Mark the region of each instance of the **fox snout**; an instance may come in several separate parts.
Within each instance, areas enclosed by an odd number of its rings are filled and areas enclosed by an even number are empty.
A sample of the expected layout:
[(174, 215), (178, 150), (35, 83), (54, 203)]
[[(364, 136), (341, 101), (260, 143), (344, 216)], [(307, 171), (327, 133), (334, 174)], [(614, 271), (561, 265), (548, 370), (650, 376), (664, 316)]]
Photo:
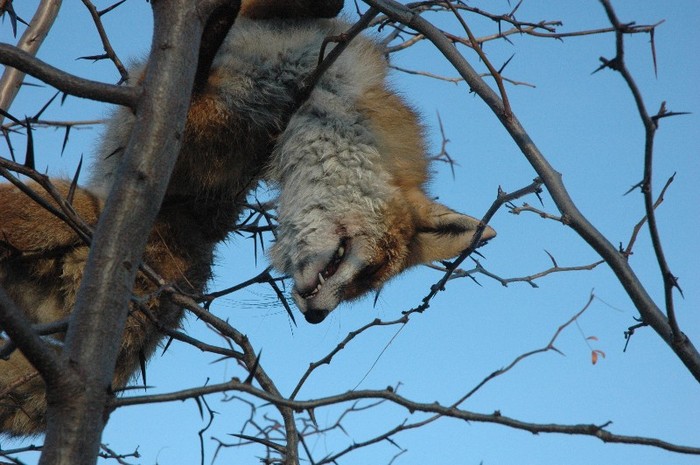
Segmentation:
[(359, 288), (356, 284), (360, 278), (365, 264), (369, 258), (362, 240), (338, 235), (329, 242), (329, 236), (324, 234), (300, 250), (297, 257), (301, 260), (289, 262), (290, 267), (287, 271), (294, 280), (292, 295), (295, 302), (307, 321), (314, 324), (319, 323), (343, 301), (351, 299), (368, 291), (373, 287), (373, 283), (368, 282)]
[(314, 310), (308, 310), (303, 314), (307, 322), (313, 324), (317, 324), (323, 321), (330, 312), (329, 310), (312, 309)]

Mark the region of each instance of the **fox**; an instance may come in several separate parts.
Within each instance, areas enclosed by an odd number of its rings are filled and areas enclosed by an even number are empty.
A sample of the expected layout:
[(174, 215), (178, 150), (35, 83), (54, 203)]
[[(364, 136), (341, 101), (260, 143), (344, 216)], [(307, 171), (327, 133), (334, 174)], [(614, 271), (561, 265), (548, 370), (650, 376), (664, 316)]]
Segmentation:
[[(192, 96), (180, 153), (144, 253), (143, 262), (184, 292), (203, 293), (212, 274), (215, 247), (235, 230), (246, 197), (261, 180), (277, 188), (277, 236), (268, 254), (273, 268), (293, 279), (292, 298), (308, 323), (319, 324), (342, 303), (369, 293), (412, 266), (453, 258), (471, 244), (478, 229), (482, 229), (481, 244), (495, 236), (493, 228), (432, 200), (427, 191), (429, 160), (424, 128), (418, 115), (388, 83), (388, 63), (380, 44), (368, 35), (354, 38), (297, 109), (294, 94), (300, 82), (314, 71), (325, 39), (343, 34), (350, 24), (337, 16), (343, 1), (295, 0), (243, 0), (237, 19), (215, 56), (206, 84)], [(72, 228), (10, 184), (0, 184), (0, 285), (36, 326), (66, 320), (72, 310), (90, 248)], [(153, 283), (139, 274), (132, 290), (143, 305), (130, 308), (112, 384), (114, 391), (127, 386), (164, 337), (159, 328), (179, 328), (184, 311), (158, 292)], [(46, 395), (44, 381), (18, 349), (0, 362), (0, 433), (11, 436), (39, 435), (45, 428)], [(74, 190), (72, 208), (89, 226), (97, 223), (136, 117), (130, 109), (118, 108), (109, 119), (94, 157), (87, 184)], [(57, 180), (54, 186), (66, 197), (71, 189), (70, 181)], [(56, 202), (35, 185), (29, 185), (53, 207)], [(140, 65), (135, 66), (129, 85), (138, 86)], [(64, 333), (53, 334), (51, 343), (59, 350)]]

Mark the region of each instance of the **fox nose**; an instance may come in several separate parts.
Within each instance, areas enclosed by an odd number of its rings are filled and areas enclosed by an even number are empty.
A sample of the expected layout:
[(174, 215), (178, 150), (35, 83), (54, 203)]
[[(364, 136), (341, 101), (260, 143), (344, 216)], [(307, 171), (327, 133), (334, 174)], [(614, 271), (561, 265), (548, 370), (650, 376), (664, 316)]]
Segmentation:
[(305, 317), (306, 321), (312, 324), (317, 324), (323, 321), (330, 312), (328, 310), (320, 309), (309, 309), (303, 313), (304, 317)]

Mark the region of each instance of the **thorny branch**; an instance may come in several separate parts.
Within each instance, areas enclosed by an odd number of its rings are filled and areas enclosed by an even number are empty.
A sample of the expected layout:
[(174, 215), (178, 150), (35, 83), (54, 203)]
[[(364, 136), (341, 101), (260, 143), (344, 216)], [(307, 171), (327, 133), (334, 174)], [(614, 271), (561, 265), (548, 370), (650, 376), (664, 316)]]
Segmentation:
[[(672, 272), (665, 256), (656, 220), (653, 192), (653, 146), (655, 133), (660, 119), (669, 115), (663, 102), (657, 114), (652, 116), (647, 111), (641, 92), (626, 65), (624, 57), (624, 36), (631, 26), (620, 22), (609, 0), (600, 0), (611, 23), (615, 29), (616, 47), (616, 55), (611, 61), (601, 57), (604, 66), (613, 69), (621, 74), (632, 94), (645, 130), (644, 162), (643, 179), (641, 185), (641, 190), (643, 195), (647, 221), (654, 252), (655, 252), (664, 287), (665, 308), (672, 335), (672, 345), (677, 348), (690, 343), (679, 327), (675, 313), (673, 293), (675, 287), (682, 295), (682, 291), (678, 283), (678, 279)], [(696, 374), (696, 378), (700, 379), (700, 375)]]
[(597, 437), (604, 442), (647, 445), (679, 453), (700, 455), (700, 448), (673, 444), (659, 439), (636, 436), (618, 435), (605, 430), (609, 422), (602, 425), (586, 424), (571, 425), (545, 424), (526, 422), (505, 416), (499, 411), (489, 414), (476, 413), (449, 406), (445, 406), (437, 402), (429, 403), (415, 402), (399, 395), (390, 388), (383, 390), (361, 390), (305, 401), (291, 400), (275, 395), (234, 378), (231, 381), (159, 395), (139, 396), (117, 399), (112, 402), (114, 407), (147, 403), (179, 401), (186, 399), (219, 392), (234, 391), (247, 393), (267, 402), (287, 407), (296, 411), (312, 410), (322, 407), (363, 399), (385, 399), (404, 408), (410, 413), (421, 412), (437, 414), (441, 416), (473, 422), (490, 423), (503, 425), (537, 434), (546, 433), (572, 434)]
[[(471, 257), (475, 264), (474, 268), (468, 270), (464, 270), (460, 268), (454, 270), (450, 279), (469, 277), (473, 279), (475, 274), (481, 274), (497, 281), (505, 287), (512, 283), (520, 282), (524, 282), (528, 284), (533, 288), (539, 287), (535, 281), (543, 277), (556, 273), (579, 271), (590, 271), (605, 262), (601, 260), (586, 265), (566, 266), (559, 266), (552, 255), (545, 250), (545, 251), (554, 265), (549, 268), (530, 275), (510, 278), (503, 278), (489, 271), (483, 266), (479, 260)], [(444, 267), (433, 266), (436, 270), (447, 271)]]
[[(82, 0), (83, 3), (89, 11), (101, 40), (106, 55), (98, 58), (108, 58), (113, 62), (121, 77), (117, 85), (127, 82), (129, 78), (129, 74), (121, 61), (116, 54), (110, 42), (101, 19), (102, 15), (112, 10), (114, 6), (102, 11), (98, 11), (94, 4), (89, 0)], [(124, 0), (123, 0), (117, 4), (121, 4)]]
[(44, 82), (67, 94), (98, 101), (122, 105), (134, 108), (138, 98), (139, 92), (136, 88), (111, 85), (74, 76), (50, 65), (15, 47), (5, 44), (0, 44), (0, 63), (10, 67), (15, 68)]
[[(52, 26), (61, 6), (62, 0), (42, 0), (38, 6), (33, 17), (18, 43), (16, 48), (30, 56), (35, 56)], [(10, 107), (15, 98), (24, 79), (24, 74), (21, 69), (8, 67), (5, 70), (0, 81), (0, 109), (7, 111)], [(0, 124), (5, 118), (0, 114)], [(0, 62), (4, 63), (0, 56)]]
[(445, 1), (446, 5), (450, 8), (460, 23), (467, 35), (474, 51), (476, 52), (481, 60), (487, 67), (491, 76), (496, 80), (496, 83), (499, 90), (504, 110), (505, 117), (510, 117), (512, 111), (510, 107), (509, 99), (504, 86), (503, 79), (501, 78), (500, 71), (497, 71), (481, 48), (481, 45), (477, 43), (475, 37), (468, 26), (466, 22), (455, 8), (451, 1)]
[[(620, 247), (621, 253), (629, 257), (632, 253), (632, 249), (636, 241), (636, 239), (641, 229), (647, 220), (646, 214), (634, 227), (630, 238), (627, 245), (624, 250)], [(667, 181), (653, 205), (654, 211), (664, 200), (664, 196), (667, 190), (673, 181), (675, 177), (675, 172)]]
[[(265, 391), (275, 396), (281, 396), (274, 382), (261, 367), (259, 358), (248, 338), (228, 323), (203, 309), (192, 299), (186, 296), (173, 293), (171, 297), (173, 301), (188, 310), (214, 328), (217, 332), (230, 339), (242, 349), (242, 357), (238, 358), (244, 365), (251, 375)], [(291, 463), (296, 463), (298, 451), (297, 445), (298, 437), (295, 425), (293, 410), (285, 406), (277, 405), (280, 413), (284, 420), (287, 440), (285, 459)], [(113, 406), (119, 406), (116, 402)]]
[[(549, 341), (544, 347), (521, 354), (503, 368), (496, 370), (486, 377), (466, 394), (451, 404), (450, 408), (456, 408), (489, 382), (509, 371), (522, 361), (538, 354), (550, 351), (561, 353), (554, 345), (561, 332), (578, 319), (589, 307), (594, 297), (592, 293), (584, 307), (558, 328)], [(328, 456), (316, 464), (328, 463), (332, 463), (342, 456), (358, 448), (384, 441), (389, 441), (397, 447), (400, 447), (390, 439), (401, 432), (422, 427), (443, 417), (441, 414), (436, 414), (425, 419), (411, 423), (404, 421), (395, 427), (375, 437), (368, 440), (354, 443), (338, 453)], [(344, 411), (340, 418), (332, 425), (325, 430), (332, 429), (339, 426), (343, 416), (356, 410), (356, 403)], [(316, 368), (319, 364), (312, 364), (310, 369), (302, 378), (302, 382), (312, 369)], [(357, 334), (350, 333), (341, 346)], [(375, 320), (370, 326), (382, 324), (379, 320)], [(314, 431), (319, 431), (318, 427), (314, 424)], [(401, 448), (399, 454), (407, 450)], [(290, 396), (291, 400), (295, 396)], [(392, 324), (396, 322), (388, 322)]]
[(579, 311), (563, 324), (557, 328), (547, 345), (541, 348), (529, 351), (518, 356), (506, 366), (495, 371), (486, 377), (471, 390), (452, 405), (456, 407), (461, 404), (489, 382), (495, 378), (506, 373), (522, 361), (537, 354), (550, 351), (554, 351), (560, 354), (562, 353), (553, 345), (562, 331), (577, 320), (590, 306), (595, 296), (592, 292), (588, 300), (581, 310)]
[(445, 286), (459, 266), (467, 257), (473, 253), (480, 244), (482, 234), (485, 227), (501, 206), (521, 197), (530, 194), (540, 192), (542, 183), (539, 179), (535, 179), (531, 184), (523, 188), (510, 193), (506, 193), (499, 188), (498, 196), (486, 213), (482, 218), (480, 226), (475, 233), (470, 246), (461, 253), (456, 259), (445, 266), (446, 270), (442, 278), (436, 283), (432, 285), (429, 293), (422, 299), (422, 303), (418, 306), (403, 313), (407, 315), (416, 312), (423, 313), (430, 305), (431, 300), (441, 291), (445, 289)]
[[(563, 22), (556, 20), (544, 20), (536, 22), (521, 21), (515, 18), (515, 13), (521, 2), (509, 13), (495, 14), (461, 3), (434, 0), (430, 1), (409, 3), (404, 5), (416, 14), (423, 14), (427, 12), (460, 12), (464, 11), (475, 14), (494, 21), (498, 27), (498, 33), (477, 37), (473, 40), (468, 37), (461, 37), (448, 31), (440, 30), (443, 35), (455, 44), (459, 44), (471, 48), (476, 45), (480, 47), (487, 42), (502, 39), (510, 42), (509, 36), (520, 35), (529, 35), (535, 37), (562, 40), (566, 38), (615, 33), (615, 27), (560, 32), (556, 29), (561, 26)], [(405, 49), (427, 38), (422, 33), (406, 30), (401, 24), (394, 23), (392, 17), (383, 15), (372, 21), (371, 26), (390, 24), (395, 30), (387, 36), (383, 43), (389, 44), (402, 35), (407, 35), (411, 37), (395, 45), (387, 46), (387, 53), (394, 53)], [(626, 34), (649, 33), (663, 21), (650, 25), (629, 25)], [(512, 26), (504, 31), (501, 27), (503, 22)]]

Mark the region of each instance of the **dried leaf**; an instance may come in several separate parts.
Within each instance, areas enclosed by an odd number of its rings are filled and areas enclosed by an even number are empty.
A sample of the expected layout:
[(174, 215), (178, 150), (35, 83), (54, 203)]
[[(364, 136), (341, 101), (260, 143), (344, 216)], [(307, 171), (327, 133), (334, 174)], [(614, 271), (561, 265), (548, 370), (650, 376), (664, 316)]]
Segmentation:
[(595, 349), (591, 353), (592, 364), (594, 365), (597, 363), (599, 354), (602, 358), (605, 358), (605, 354), (603, 351)]

